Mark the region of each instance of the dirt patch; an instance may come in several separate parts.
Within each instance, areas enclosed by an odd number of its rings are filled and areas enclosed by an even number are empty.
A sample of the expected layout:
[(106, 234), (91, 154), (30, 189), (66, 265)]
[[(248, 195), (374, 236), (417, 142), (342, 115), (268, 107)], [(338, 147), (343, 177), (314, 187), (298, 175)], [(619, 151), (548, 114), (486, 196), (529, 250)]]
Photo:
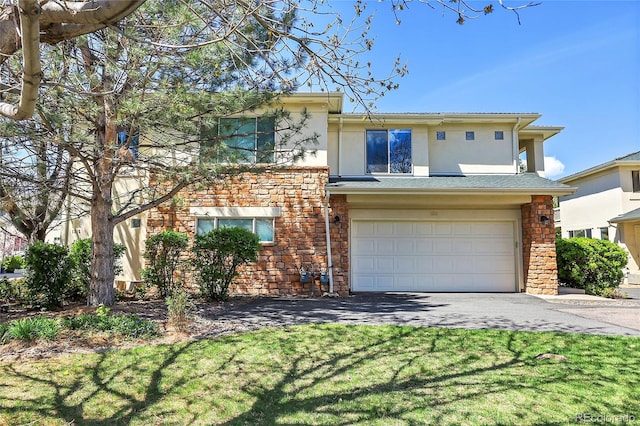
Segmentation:
[[(160, 335), (156, 338), (131, 340), (117, 338), (104, 333), (89, 333), (82, 331), (63, 330), (55, 341), (34, 341), (30, 342), (13, 340), (4, 345), (0, 345), (0, 361), (13, 361), (24, 359), (45, 358), (67, 354), (101, 352), (108, 350), (131, 348), (139, 346), (177, 343), (194, 339), (207, 338), (248, 330), (255, 327), (245, 323), (225, 320), (223, 314), (237, 305), (250, 302), (254, 298), (237, 298), (227, 302), (215, 303), (198, 303), (190, 316), (190, 321), (181, 328), (177, 328), (168, 322), (167, 308), (165, 302), (160, 300), (136, 300), (119, 302), (111, 308), (110, 315), (133, 314), (159, 324)], [(52, 312), (29, 311), (18, 305), (9, 306), (5, 305), (0, 313), (0, 324), (17, 319), (41, 315), (52, 318), (60, 318), (87, 313), (95, 313), (96, 308), (80, 304), (71, 304), (58, 311)]]

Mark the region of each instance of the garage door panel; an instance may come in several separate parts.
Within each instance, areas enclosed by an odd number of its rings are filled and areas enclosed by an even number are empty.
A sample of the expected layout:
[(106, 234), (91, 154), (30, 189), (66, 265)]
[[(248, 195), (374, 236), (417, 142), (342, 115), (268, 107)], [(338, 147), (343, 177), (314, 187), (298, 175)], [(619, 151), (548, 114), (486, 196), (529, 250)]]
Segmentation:
[(377, 255), (377, 248), (378, 240), (371, 238), (360, 238), (352, 241), (352, 249), (355, 253), (359, 253), (361, 255)]
[(458, 239), (459, 240), (456, 240), (452, 241), (452, 247), (453, 253), (463, 254), (466, 253), (473, 253), (474, 251), (474, 242), (475, 241)]
[(414, 229), (416, 235), (423, 235), (425, 236), (434, 234), (434, 225), (433, 223), (425, 222), (420, 222), (415, 224)]
[(357, 291), (418, 291), (469, 292), (496, 291), (513, 292), (516, 288), (515, 249), (513, 222), (484, 222), (464, 221), (452, 222), (430, 221), (356, 221), (352, 225), (352, 290)]
[(430, 254), (434, 253), (434, 241), (430, 239), (418, 239), (416, 242), (416, 254)]
[(394, 226), (395, 235), (400, 236), (410, 236), (414, 235), (415, 231), (414, 230), (414, 224), (409, 222), (401, 222), (399, 223), (395, 223)]
[(449, 239), (438, 239), (434, 241), (435, 252), (439, 254), (451, 254), (453, 251), (453, 244), (451, 240)]
[(455, 235), (462, 235), (466, 236), (475, 234), (474, 233), (473, 231), (474, 227), (471, 223), (455, 223), (452, 228), (452, 234)]
[(508, 222), (484, 222), (476, 224), (476, 235), (492, 236), (508, 234), (512, 233), (512, 224)]
[(397, 238), (394, 243), (395, 254), (400, 255), (411, 255), (415, 253), (415, 242), (414, 238), (408, 238)]
[(434, 261), (433, 257), (416, 257), (415, 262), (415, 268), (414, 270), (416, 274), (423, 276), (434, 272)]
[(477, 252), (486, 252), (498, 254), (512, 254), (514, 249), (514, 241), (511, 239), (499, 239), (487, 239), (483, 241), (479, 241), (475, 242), (476, 249), (474, 250)]
[(395, 257), (395, 271), (414, 271), (416, 264), (414, 256), (404, 256), (400, 257)]
[(452, 233), (453, 225), (450, 223), (443, 223), (438, 222), (434, 223), (434, 235), (451, 235)]
[(377, 223), (374, 228), (375, 230), (375, 235), (380, 236), (394, 236), (394, 224), (390, 222), (384, 222), (382, 223)]

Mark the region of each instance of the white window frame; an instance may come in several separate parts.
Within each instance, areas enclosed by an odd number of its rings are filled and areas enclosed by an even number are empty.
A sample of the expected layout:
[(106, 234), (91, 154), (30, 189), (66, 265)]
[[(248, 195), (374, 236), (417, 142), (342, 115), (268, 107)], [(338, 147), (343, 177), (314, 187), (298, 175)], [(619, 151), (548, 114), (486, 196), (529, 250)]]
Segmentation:
[(195, 231), (197, 234), (198, 226), (198, 221), (203, 220), (214, 221), (214, 229), (218, 229), (220, 219), (239, 219), (252, 220), (252, 230), (257, 236), (257, 221), (261, 219), (267, 220), (271, 219), (273, 232), (270, 241), (266, 240), (259, 240), (262, 245), (270, 245), (275, 243), (275, 218), (281, 216), (281, 208), (263, 207), (194, 207), (190, 209), (190, 215), (195, 216)]

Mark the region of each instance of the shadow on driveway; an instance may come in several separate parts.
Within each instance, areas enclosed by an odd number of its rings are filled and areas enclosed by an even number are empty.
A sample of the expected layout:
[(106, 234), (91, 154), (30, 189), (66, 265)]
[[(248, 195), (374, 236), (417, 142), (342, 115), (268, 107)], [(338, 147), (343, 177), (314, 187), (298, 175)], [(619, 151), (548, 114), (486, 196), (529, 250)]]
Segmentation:
[(252, 327), (289, 325), (307, 323), (373, 324), (378, 325), (386, 324), (415, 326), (528, 331), (549, 331), (578, 333), (640, 336), (640, 330), (580, 316), (577, 307), (570, 312), (562, 311), (567, 305), (552, 303), (527, 294), (493, 293), (362, 293), (342, 298), (303, 298), (291, 297), (259, 298), (247, 303), (239, 304), (215, 319), (238, 321)]

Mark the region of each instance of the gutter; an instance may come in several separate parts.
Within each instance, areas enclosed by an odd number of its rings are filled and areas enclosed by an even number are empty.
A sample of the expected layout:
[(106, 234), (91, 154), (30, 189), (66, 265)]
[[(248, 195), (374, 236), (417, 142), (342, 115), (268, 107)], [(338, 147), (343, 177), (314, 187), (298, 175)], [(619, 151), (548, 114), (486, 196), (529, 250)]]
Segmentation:
[(325, 188), (325, 230), (326, 234), (327, 254), (327, 269), (329, 281), (329, 294), (334, 294), (333, 276), (332, 269), (333, 271), (333, 266), (331, 248), (330, 230), (329, 223), (329, 202), (330, 194), (329, 190)]

